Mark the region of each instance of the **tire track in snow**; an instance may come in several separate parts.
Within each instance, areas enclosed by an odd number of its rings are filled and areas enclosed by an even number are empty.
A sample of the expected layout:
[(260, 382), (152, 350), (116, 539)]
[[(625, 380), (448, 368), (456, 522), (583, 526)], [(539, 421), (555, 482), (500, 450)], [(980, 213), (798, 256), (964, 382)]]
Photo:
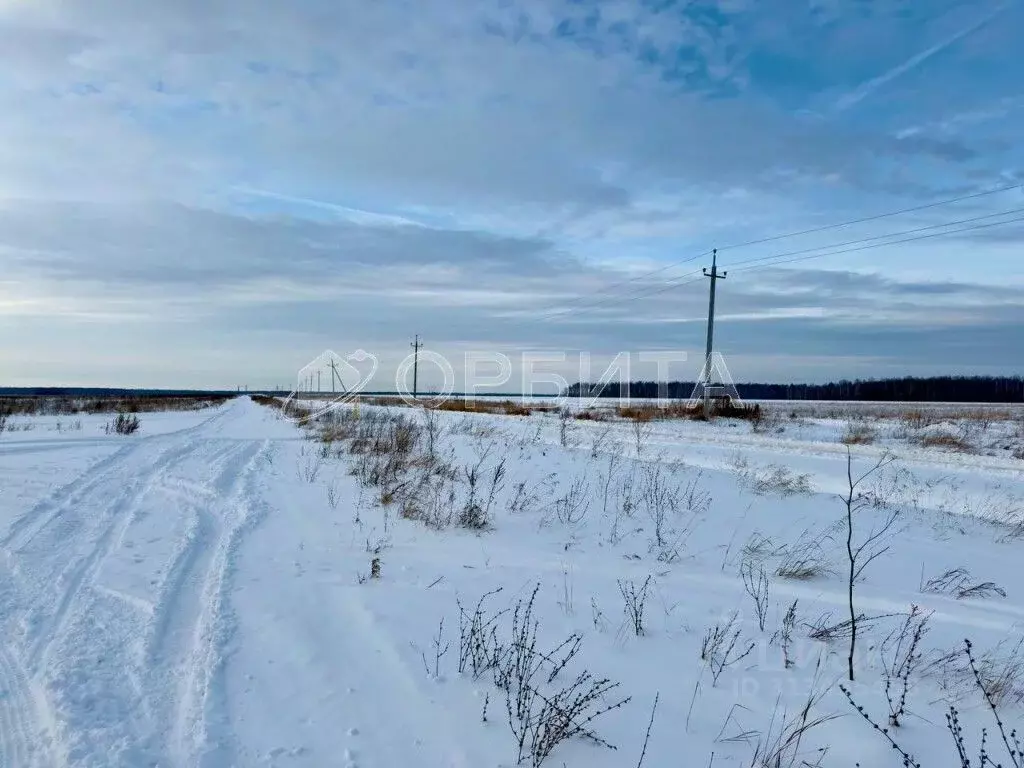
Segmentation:
[(52, 521), (65, 511), (86, 497), (99, 486), (110, 481), (125, 459), (144, 448), (146, 444), (136, 443), (124, 447), (89, 467), (81, 476), (60, 487), (47, 498), (39, 502), (23, 515), (12, 523), (4, 537), (0, 542), (0, 546), (13, 553), (25, 546)]
[(246, 446), (239, 444), (232, 447), (227, 456), (218, 461), (214, 482), (201, 484), (190, 481), (183, 484), (178, 482), (170, 483), (165, 488), (186, 502), (182, 514), (191, 513), (183, 544), (172, 563), (156, 607), (146, 654), (148, 662), (158, 661), (178, 642), (185, 643), (180, 632), (189, 625), (183, 618), (198, 611), (198, 606), (191, 610), (184, 604), (198, 599), (198, 593), (221, 528), (221, 520), (207, 508), (218, 504), (218, 495), (214, 487), (221, 485), (228, 476), (236, 475), (252, 457), (246, 455)]
[(63, 587), (52, 614), (44, 616), (42, 622), (34, 628), (34, 641), (30, 643), (30, 648), (27, 658), (29, 668), (37, 673), (45, 668), (49, 650), (60, 635), (74, 609), (84, 587), (91, 585), (107, 557), (121, 539), (131, 522), (133, 513), (160, 477), (177, 461), (194, 448), (191, 444), (177, 446), (161, 453), (146, 471), (142, 479), (123, 487), (114, 501), (99, 518), (103, 521), (98, 525), (99, 533), (86, 555), (61, 573), (60, 580)]
[(222, 653), (218, 641), (222, 633), (222, 609), (225, 598), (225, 578), (233, 542), (249, 518), (247, 485), (268, 445), (242, 442), (223, 463), (209, 489), (199, 493), (194, 483), (190, 483), (192, 517), (185, 544), (173, 564), (163, 596), (158, 605), (146, 656), (150, 677), (148, 688), (152, 706), (162, 713), (168, 723), (165, 750), (173, 765), (190, 766), (197, 764), (207, 741), (206, 711), (212, 683)]
[(36, 690), (24, 667), (9, 647), (0, 644), (0, 766), (14, 768), (50, 768), (64, 762), (55, 758), (51, 750), (55, 742), (53, 729), (54, 719), (41, 692)]
[[(13, 605), (22, 607), (6, 617), (12, 628), (20, 626), (24, 634), (15, 633), (15, 643), (0, 660), (0, 766), (46, 766), (66, 764), (60, 733), (69, 714), (80, 720), (89, 700), (68, 698), (66, 668), (61, 673), (61, 702), (74, 708), (58, 718), (48, 681), (51, 673), (51, 649), (70, 650), (63, 645), (69, 638), (76, 648), (86, 651), (99, 639), (85, 633), (80, 637), (65, 637), (102, 593), (102, 570), (111, 553), (121, 547), (137, 513), (150, 506), (149, 494), (175, 484), (163, 482), (178, 464), (194, 456), (206, 475), (250, 447), (253, 453), (259, 446), (218, 439), (215, 432), (208, 441), (203, 433), (229, 416), (246, 412), (237, 408), (227, 408), (189, 429), (139, 440), (94, 463), (81, 477), (62, 487), (25, 514), (3, 540), (16, 548), (5, 553), (15, 578), (12, 584)], [(139, 681), (135, 660), (116, 657), (128, 677)], [(132, 697), (145, 713), (146, 698), (141, 685), (136, 683)], [(83, 743), (97, 746), (102, 743), (90, 736)], [(45, 758), (43, 744), (49, 745), (51, 754)]]
[(31, 718), (33, 709), (23, 671), (11, 655), (7, 648), (0, 646), (0, 766), (30, 766), (32, 745), (36, 740), (36, 728)]
[(223, 408), (202, 422), (179, 431), (141, 438), (116, 450), (111, 454), (89, 466), (79, 477), (61, 486), (12, 523), (4, 537), (0, 541), (0, 549), (15, 551), (25, 546), (53, 520), (99, 487), (115, 479), (118, 471), (132, 456), (143, 451), (154, 444), (190, 435), (214, 425), (228, 415), (232, 409)]

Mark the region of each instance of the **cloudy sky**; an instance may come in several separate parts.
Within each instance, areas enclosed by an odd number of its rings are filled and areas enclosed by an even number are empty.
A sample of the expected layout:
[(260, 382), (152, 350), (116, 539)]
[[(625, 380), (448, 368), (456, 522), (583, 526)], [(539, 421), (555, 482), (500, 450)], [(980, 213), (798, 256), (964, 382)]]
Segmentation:
[[(703, 355), (708, 282), (696, 274), (713, 246), (730, 277), (719, 285), (717, 340), (735, 379), (790, 381), (933, 373), (1024, 373), (1024, 147), (1019, 140), (1024, 118), (1024, 1), (673, 0), (300, 0), (272, 3), (230, 0), (0, 0), (0, 385), (268, 386), (292, 383), (297, 369), (324, 349), (372, 351), (391, 372), (415, 334), (456, 362), (466, 351), (589, 353), (597, 364), (620, 351), (683, 350), (695, 361)], [(918, 210), (843, 227), (819, 228), (909, 208)], [(921, 206), (998, 189), (948, 205)]]

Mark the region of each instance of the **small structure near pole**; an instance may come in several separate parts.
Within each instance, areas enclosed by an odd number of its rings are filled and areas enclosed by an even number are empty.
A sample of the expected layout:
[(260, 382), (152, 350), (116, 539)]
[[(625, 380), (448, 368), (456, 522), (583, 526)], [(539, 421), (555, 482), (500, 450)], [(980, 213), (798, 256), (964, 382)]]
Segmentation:
[[(702, 406), (704, 419), (711, 419), (715, 414), (730, 413), (740, 406), (741, 399), (721, 353), (712, 353), (707, 359), (688, 402), (688, 407), (695, 409)], [(716, 380), (718, 384), (711, 384)]]

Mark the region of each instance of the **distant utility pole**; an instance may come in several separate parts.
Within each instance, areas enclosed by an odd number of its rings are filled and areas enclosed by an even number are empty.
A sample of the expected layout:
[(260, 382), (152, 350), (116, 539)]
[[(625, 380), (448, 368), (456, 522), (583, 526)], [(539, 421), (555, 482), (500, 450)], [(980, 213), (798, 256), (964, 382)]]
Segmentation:
[(414, 399), (417, 399), (418, 391), (418, 356), (419, 350), (422, 346), (419, 340), (418, 333), (415, 337), (415, 341), (411, 345), (414, 349), (414, 372), (413, 389), (412, 393)]
[(332, 394), (336, 393), (335, 384), (335, 378), (342, 384), (343, 389), (346, 389), (340, 375), (337, 371), (337, 361), (332, 359), (330, 363), (331, 372), (332, 372), (331, 382), (332, 390)]
[(317, 392), (319, 393), (321, 390), (321, 372), (318, 368), (317, 371)]
[(706, 353), (704, 370), (703, 404), (705, 420), (711, 417), (711, 402), (710, 395), (712, 372), (712, 365), (716, 284), (718, 279), (726, 279), (727, 273), (723, 271), (719, 273), (717, 269), (717, 249), (713, 249), (713, 261), (710, 273), (705, 267), (702, 272), (705, 276), (710, 278), (710, 292), (707, 330)]

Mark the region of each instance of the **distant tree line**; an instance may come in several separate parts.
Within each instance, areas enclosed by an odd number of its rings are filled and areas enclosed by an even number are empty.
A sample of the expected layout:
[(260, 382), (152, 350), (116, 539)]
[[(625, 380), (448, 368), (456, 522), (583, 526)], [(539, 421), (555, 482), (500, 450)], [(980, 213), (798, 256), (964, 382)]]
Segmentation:
[[(1024, 377), (987, 377), (941, 376), (924, 378), (911, 377), (868, 380), (844, 380), (823, 384), (795, 384), (741, 383), (735, 385), (741, 398), (755, 400), (792, 400), (944, 402), (1011, 403), (1024, 402)], [(598, 384), (577, 383), (570, 386), (565, 394), (572, 397), (585, 396), (615, 397), (626, 395), (635, 398), (689, 398), (695, 389), (695, 382), (673, 382), (638, 381), (626, 383), (610, 383), (598, 392)]]

